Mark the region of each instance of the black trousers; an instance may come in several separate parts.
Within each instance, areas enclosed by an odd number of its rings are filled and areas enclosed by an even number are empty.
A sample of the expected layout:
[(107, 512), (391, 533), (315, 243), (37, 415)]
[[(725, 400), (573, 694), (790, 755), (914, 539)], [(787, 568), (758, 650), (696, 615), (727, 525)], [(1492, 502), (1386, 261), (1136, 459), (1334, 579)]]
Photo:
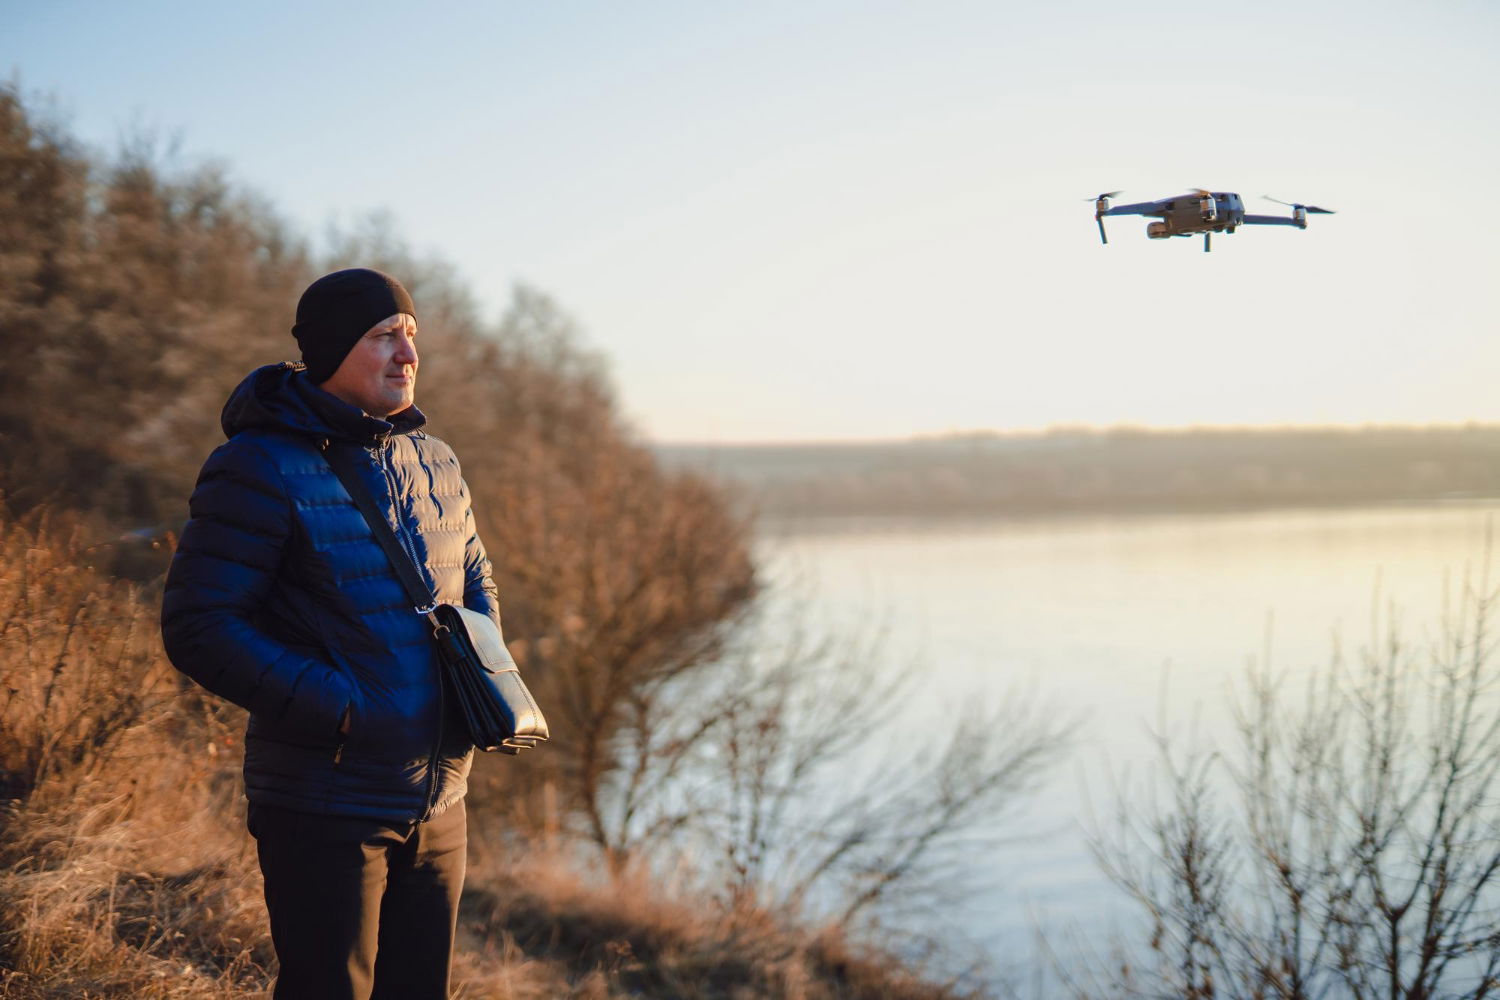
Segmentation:
[(280, 966), (274, 1000), (447, 1000), (459, 898), (466, 864), (466, 819), (462, 801), (426, 823), (393, 824), (374, 820), (316, 816), (251, 803), (248, 824), (257, 844), (273, 941)]

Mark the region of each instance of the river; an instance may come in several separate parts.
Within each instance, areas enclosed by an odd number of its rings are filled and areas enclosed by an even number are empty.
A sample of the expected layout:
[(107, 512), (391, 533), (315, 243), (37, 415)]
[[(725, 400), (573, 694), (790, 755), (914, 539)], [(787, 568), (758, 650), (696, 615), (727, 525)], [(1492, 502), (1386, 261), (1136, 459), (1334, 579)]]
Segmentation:
[(942, 935), (958, 934), (993, 956), (1030, 949), (1036, 927), (1056, 938), (1099, 945), (1118, 928), (1130, 933), (1136, 916), (1091, 857), (1087, 834), (1111, 808), (1115, 793), (1155, 765), (1151, 733), (1163, 728), (1177, 738), (1233, 737), (1232, 692), (1254, 663), (1289, 679), (1327, 665), (1338, 647), (1350, 658), (1392, 622), (1411, 643), (1439, 638), (1445, 599), (1485, 570), (1488, 530), (1500, 503), (1483, 502), (1349, 509), (1012, 520), (898, 519), (824, 519), (767, 523), (758, 537), (759, 556), (782, 612), (810, 617), (817, 629), (838, 636), (881, 635), (877, 669), (915, 672), (921, 708), (936, 724), (970, 704), (996, 701), (1020, 685), (1033, 689), (1048, 709), (1080, 720), (1072, 750), (1000, 833), (1014, 840), (975, 856), (972, 882), (984, 889), (946, 915)]

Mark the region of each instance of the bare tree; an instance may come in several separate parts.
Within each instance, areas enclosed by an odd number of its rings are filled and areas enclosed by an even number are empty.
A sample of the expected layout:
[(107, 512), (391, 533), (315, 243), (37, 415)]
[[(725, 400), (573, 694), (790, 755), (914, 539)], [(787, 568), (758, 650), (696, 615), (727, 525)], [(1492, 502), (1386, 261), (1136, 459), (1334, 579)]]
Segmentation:
[(217, 416), (229, 391), (252, 367), (296, 355), (289, 328), (298, 291), (321, 269), (371, 263), (401, 275), (421, 305), (424, 412), (463, 456), (482, 535), (490, 544), (509, 635), (554, 726), (548, 752), (503, 766), (487, 759), (474, 777), (476, 807), (487, 801), (525, 817), (541, 802), (557, 802), (568, 819), (579, 815), (602, 841), (594, 794), (612, 768), (613, 735), (638, 684), (690, 670), (717, 641), (718, 627), (755, 589), (743, 521), (723, 494), (695, 476), (664, 471), (619, 415), (603, 364), (547, 295), (519, 286), (503, 318), (487, 323), (448, 263), (408, 253), (386, 217), (377, 216), (329, 239), (327, 255), (319, 261), (255, 198), (238, 192), (217, 168), (181, 168), (148, 137), (134, 140), (113, 160), (86, 153), (59, 128), (36, 120), (13, 87), (0, 86), (0, 324), (12, 347), (0, 362), (14, 388), (0, 399), (0, 488), (10, 509), (21, 513), (42, 506), (91, 512), (107, 538), (126, 531), (142, 542), (111, 554), (115, 569), (145, 580), (163, 571), (170, 545), (155, 546), (186, 513), (185, 500), (204, 456), (223, 439)]
[(308, 264), (299, 244), (264, 206), (232, 189), (217, 168), (168, 169), (150, 138), (136, 138), (113, 160), (87, 155), (58, 126), (35, 119), (12, 86), (0, 86), (0, 323), (10, 347), (0, 365), (14, 389), (0, 398), (0, 474), (12, 509), (20, 513), (40, 505), (96, 511), (132, 528), (174, 520), (203, 456), (222, 437), (214, 417), (234, 382), (278, 344), (290, 345), (283, 316), (308, 276)]
[(463, 457), (480, 530), (495, 566), (506, 636), (552, 726), (546, 753), (478, 762), (471, 780), (475, 813), (506, 812), (497, 829), (532, 831), (538, 826), (564, 826), (598, 848), (611, 866), (626, 862), (633, 849), (607, 812), (604, 789), (615, 780), (621, 731), (661, 687), (710, 667), (734, 616), (756, 590), (748, 548), (749, 523), (728, 495), (699, 476), (665, 470), (622, 421), (602, 357), (585, 347), (578, 327), (549, 295), (517, 284), (498, 323), (483, 323), (471, 298), (453, 282), (442, 262), (415, 258), (391, 232), (389, 221), (377, 216), (347, 232), (334, 234), (328, 268), (361, 260), (402, 275), (422, 306), (424, 385), (420, 404), (435, 428)]
[(1263, 669), (1252, 675), (1239, 716), (1240, 743), (1227, 756), (1161, 739), (1165, 803), (1141, 815), (1123, 802), (1118, 831), (1098, 842), (1106, 870), (1148, 914), (1153, 932), (1136, 964), (1099, 965), (1074, 983), (1078, 996), (1305, 998), (1484, 998), (1500, 991), (1500, 697), (1491, 628), (1497, 596), (1482, 583), (1465, 587), (1458, 608), (1444, 616), (1442, 638), (1426, 651), (1410, 649), (1392, 626), (1348, 668), (1337, 658), (1297, 691), (1288, 691)]

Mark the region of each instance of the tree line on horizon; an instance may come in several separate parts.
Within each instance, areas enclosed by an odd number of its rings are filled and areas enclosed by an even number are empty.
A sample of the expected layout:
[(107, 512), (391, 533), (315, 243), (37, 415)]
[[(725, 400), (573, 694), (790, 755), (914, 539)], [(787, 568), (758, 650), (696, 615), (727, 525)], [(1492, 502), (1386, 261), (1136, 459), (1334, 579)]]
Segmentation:
[(1279, 428), (1156, 430), (1133, 429), (1061, 430), (1038, 434), (975, 434), (907, 441), (820, 444), (662, 445), (657, 448), (667, 465), (703, 472), (746, 490), (764, 515), (820, 515), (1043, 514), (1052, 512), (1183, 511), (1500, 497), (1500, 426), (1474, 425), (1451, 427)]

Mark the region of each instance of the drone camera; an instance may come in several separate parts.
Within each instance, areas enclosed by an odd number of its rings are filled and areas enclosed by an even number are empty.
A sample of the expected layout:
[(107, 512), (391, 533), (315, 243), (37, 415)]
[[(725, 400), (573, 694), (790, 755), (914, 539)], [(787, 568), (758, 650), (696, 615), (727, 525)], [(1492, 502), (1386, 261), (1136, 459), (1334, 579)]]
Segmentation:
[(1153, 239), (1163, 239), (1167, 238), (1171, 235), (1167, 223), (1162, 221), (1149, 222), (1146, 231), (1148, 238)]

